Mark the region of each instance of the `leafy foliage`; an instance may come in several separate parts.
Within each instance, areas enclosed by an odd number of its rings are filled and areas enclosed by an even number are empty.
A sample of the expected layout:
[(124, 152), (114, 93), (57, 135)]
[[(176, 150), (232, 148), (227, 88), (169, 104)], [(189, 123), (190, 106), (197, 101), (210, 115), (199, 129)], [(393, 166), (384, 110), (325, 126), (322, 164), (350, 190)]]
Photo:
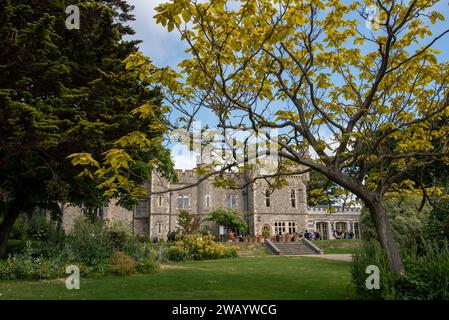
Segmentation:
[[(151, 90), (138, 80), (131, 71), (127, 71), (123, 60), (137, 51), (138, 41), (126, 40), (126, 36), (135, 33), (127, 24), (133, 19), (131, 12), (132, 8), (126, 1), (118, 0), (73, 1), (61, 0), (43, 2), (38, 6), (27, 0), (10, 1), (4, 0), (0, 9), (1, 24), (0, 59), (0, 211), (14, 219), (16, 211), (32, 214), (37, 207), (50, 211), (55, 219), (62, 214), (58, 203), (69, 202), (91, 211), (102, 206), (113, 196), (118, 198), (123, 206), (131, 206), (133, 202), (129, 189), (124, 186), (106, 194), (96, 187), (101, 182), (83, 167), (73, 166), (68, 156), (75, 153), (80, 155), (74, 162), (80, 164), (92, 164), (97, 170), (100, 163), (93, 159), (103, 158), (114, 167), (114, 172), (123, 171), (136, 186), (146, 180), (151, 168), (157, 167), (164, 175), (173, 175), (173, 167), (169, 152), (159, 142), (165, 130), (161, 125), (166, 110), (162, 106), (162, 96), (157, 89)], [(82, 12), (82, 30), (67, 30), (65, 26), (65, 8), (76, 3)], [(143, 104), (151, 105), (153, 117), (144, 119), (130, 112)], [(4, 224), (0, 228), (0, 256), (3, 251), (11, 226)], [(123, 165), (126, 154), (132, 155), (134, 162)], [(110, 180), (109, 172), (102, 171), (102, 177)], [(109, 190), (114, 178), (104, 185)]]
[(349, 207), (355, 205), (356, 203), (354, 195), (334, 182), (330, 180), (322, 174), (312, 170), (309, 174), (309, 180), (307, 184), (307, 203), (310, 207), (319, 205), (323, 205), (327, 206), (331, 209), (333, 205), (340, 205), (344, 207)]
[(241, 219), (236, 211), (228, 209), (221, 208), (211, 211), (206, 220), (217, 222), (217, 224), (225, 226), (233, 230), (237, 230), (243, 233), (247, 232), (249, 228), (247, 223)]
[(410, 300), (445, 300), (449, 299), (449, 248), (447, 242), (440, 245), (431, 244), (427, 244), (423, 253), (418, 254), (416, 249), (411, 251), (405, 258), (404, 261), (407, 268), (407, 272), (404, 276), (400, 278), (396, 285), (398, 298)]
[(66, 277), (65, 268), (69, 265), (75, 265), (79, 267), (82, 276), (89, 277), (100, 276), (110, 272), (121, 275), (128, 275), (135, 271), (143, 273), (155, 273), (160, 268), (156, 262), (150, 246), (145, 243), (141, 243), (136, 236), (131, 234), (124, 229), (123, 225), (108, 227), (99, 222), (92, 223), (85, 219), (77, 219), (75, 223), (75, 229), (68, 235), (53, 229), (45, 239), (37, 241), (27, 240), (25, 248), (12, 254), (5, 260), (0, 260), (0, 279), (50, 279), (60, 277)]
[(428, 223), (426, 227), (425, 231), (428, 237), (435, 241), (449, 241), (449, 201), (446, 199), (438, 199), (433, 202)]
[[(449, 289), (449, 251), (447, 242), (441, 246), (433, 244), (425, 244), (425, 250), (417, 250), (417, 247), (411, 247), (404, 255), (404, 262), (407, 272), (400, 276), (390, 272), (388, 266), (384, 252), (375, 240), (371, 240), (363, 243), (362, 247), (356, 250), (351, 266), (351, 271), (354, 287), (359, 298), (364, 299), (394, 299), (417, 300), (439, 300), (448, 299)], [(367, 276), (365, 270), (368, 265), (374, 265), (379, 267), (380, 275), (380, 289), (376, 290), (367, 290), (365, 283)]]
[(181, 234), (190, 234), (194, 233), (198, 231), (201, 225), (202, 221), (201, 217), (198, 215), (193, 215), (189, 213), (189, 212), (185, 210), (181, 210), (179, 214), (177, 219), (177, 223), (179, 227), (179, 230)]
[[(421, 199), (415, 196), (405, 195), (407, 196), (391, 197), (387, 200), (384, 203), (394, 235), (400, 249), (405, 250), (412, 247), (421, 246), (423, 242), (433, 240), (432, 234), (428, 233), (426, 229), (430, 216), (431, 209), (428, 205), (419, 210)], [(362, 238), (369, 240), (377, 239), (377, 235), (371, 218), (366, 209), (362, 209), (361, 221)]]
[(173, 246), (169, 247), (166, 255), (168, 259), (173, 261), (194, 260), (198, 260), (215, 259), (237, 257), (238, 247), (234, 246), (225, 246), (214, 241), (213, 236), (209, 235), (194, 234), (185, 236)]
[(146, 274), (151, 274), (159, 272), (160, 268), (160, 265), (152, 258), (147, 258), (138, 262), (137, 266), (136, 264), (136, 269), (139, 273)]
[[(404, 269), (382, 205), (383, 196), (389, 192), (407, 190), (423, 194), (434, 192), (438, 189), (409, 178), (411, 173), (436, 160), (449, 164), (449, 153), (447, 116), (449, 112), (449, 62), (432, 46), (448, 34), (447, 26), (440, 22), (446, 18), (434, 8), (438, 0), (408, 2), (393, 0), (375, 2), (378, 13), (373, 19), (364, 11), (373, 1), (310, 0), (302, 1), (275, 0), (227, 1), (223, 0), (195, 2), (184, 0), (174, 0), (157, 5), (155, 19), (170, 32), (177, 31), (187, 45), (187, 56), (175, 70), (147, 64), (139, 52), (128, 59), (129, 67), (154, 86), (159, 85), (171, 99), (171, 106), (183, 112), (181, 127), (192, 122), (202, 108), (214, 114), (222, 131), (244, 128), (266, 131), (280, 129), (274, 142), (282, 158), (292, 162), (290, 166), (279, 166), (276, 175), (296, 173), (301, 165), (313, 169), (363, 200), (375, 219), (378, 236), (386, 252), (391, 269), (399, 274)], [(220, 181), (230, 186), (237, 184), (237, 180), (221, 175)], [(221, 167), (222, 172), (227, 170), (226, 165), (239, 166), (234, 157), (226, 157), (228, 163)], [(442, 25), (439, 33), (433, 35), (433, 24)], [(209, 171), (217, 171), (213, 165)]]
[[(351, 267), (352, 281), (357, 294), (362, 299), (372, 299), (376, 300), (383, 299), (390, 299), (394, 297), (394, 274), (390, 273), (387, 260), (385, 253), (377, 241), (371, 240), (363, 243), (361, 247), (356, 249), (353, 255)], [(379, 281), (380, 287), (379, 289), (371, 290), (367, 289), (366, 284), (367, 275), (366, 268), (371, 265), (378, 267), (380, 277)]]
[(135, 270), (135, 263), (133, 259), (128, 255), (122, 252), (118, 251), (113, 254), (110, 260), (110, 267), (112, 272), (119, 275), (131, 275)]

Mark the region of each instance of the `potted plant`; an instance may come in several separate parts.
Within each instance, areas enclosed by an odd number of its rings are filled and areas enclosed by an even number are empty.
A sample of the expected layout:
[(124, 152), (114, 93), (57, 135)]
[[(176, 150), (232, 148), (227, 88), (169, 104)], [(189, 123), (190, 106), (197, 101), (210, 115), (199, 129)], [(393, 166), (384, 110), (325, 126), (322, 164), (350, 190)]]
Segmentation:
[(256, 237), (257, 242), (260, 243), (262, 239), (262, 235), (258, 234)]

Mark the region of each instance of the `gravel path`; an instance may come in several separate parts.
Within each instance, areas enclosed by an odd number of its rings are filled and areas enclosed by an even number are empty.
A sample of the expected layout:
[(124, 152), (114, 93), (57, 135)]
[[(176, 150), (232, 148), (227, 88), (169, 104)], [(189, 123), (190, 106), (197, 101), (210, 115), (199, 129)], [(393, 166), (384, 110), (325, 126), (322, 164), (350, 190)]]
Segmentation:
[(352, 261), (352, 255), (350, 254), (322, 254), (318, 255), (305, 255), (303, 256), (312, 257), (321, 258), (325, 259), (342, 261), (346, 261), (348, 262)]

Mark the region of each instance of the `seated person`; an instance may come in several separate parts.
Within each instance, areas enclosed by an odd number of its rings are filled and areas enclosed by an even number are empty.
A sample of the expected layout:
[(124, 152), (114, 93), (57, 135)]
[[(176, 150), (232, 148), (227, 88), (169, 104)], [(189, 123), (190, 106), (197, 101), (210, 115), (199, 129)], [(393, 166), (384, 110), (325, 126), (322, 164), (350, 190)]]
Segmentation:
[(306, 238), (304, 239), (311, 240), (311, 235), (308, 230), (305, 230), (304, 236)]

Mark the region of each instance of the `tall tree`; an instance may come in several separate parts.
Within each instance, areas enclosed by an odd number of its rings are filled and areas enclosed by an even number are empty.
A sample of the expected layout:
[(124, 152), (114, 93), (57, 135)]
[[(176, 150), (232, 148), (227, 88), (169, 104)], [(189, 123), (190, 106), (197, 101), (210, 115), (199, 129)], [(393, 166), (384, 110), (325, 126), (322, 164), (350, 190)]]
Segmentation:
[[(167, 68), (159, 69), (137, 54), (129, 58), (127, 65), (146, 81), (162, 86), (173, 107), (179, 109), (187, 129), (203, 108), (214, 114), (222, 130), (251, 130), (260, 132), (278, 129), (277, 140), (269, 132), (266, 137), (278, 146), (278, 154), (292, 165), (280, 165), (278, 175), (293, 173), (295, 164), (315, 170), (361, 199), (369, 210), (379, 239), (386, 253), (391, 271), (401, 273), (405, 271), (382, 200), (386, 193), (403, 188), (416, 188), (407, 175), (414, 170), (437, 160), (448, 162), (448, 125), (435, 125), (449, 110), (449, 62), (432, 46), (449, 33), (444, 27), (434, 36), (429, 26), (445, 19), (434, 7), (438, 0), (401, 1), (397, 0), (353, 2), (349, 5), (340, 0), (255, 0), (225, 1), (172, 0), (157, 7), (155, 19), (169, 31), (177, 30), (188, 46), (189, 57), (179, 64), (180, 72)], [(238, 165), (237, 161), (225, 164), (220, 171), (210, 166), (210, 172), (200, 171), (206, 178)], [(366, 8), (372, 9), (373, 15), (367, 14)]]
[(320, 173), (312, 170), (309, 174), (309, 180), (307, 184), (307, 203), (309, 207), (316, 206), (328, 206), (330, 211), (332, 211), (333, 206), (340, 206), (344, 210), (345, 208), (357, 205), (357, 201), (353, 194), (348, 191), (329, 179), (324, 175)]
[[(140, 183), (148, 176), (152, 160), (163, 161), (158, 167), (167, 176), (173, 175), (169, 152), (159, 144), (165, 128), (160, 125), (164, 109), (161, 105), (162, 97), (160, 91), (147, 89), (131, 72), (126, 71), (123, 61), (128, 55), (136, 52), (138, 41), (124, 41), (124, 36), (134, 33), (125, 23), (133, 19), (131, 12), (133, 8), (124, 1), (80, 1), (76, 2), (64, 0), (45, 2), (29, 0), (5, 1), (0, 8), (0, 156), (0, 214), (4, 215), (0, 228), (0, 257), (4, 254), (7, 240), (14, 222), (20, 213), (32, 214), (37, 207), (49, 209), (56, 218), (61, 213), (59, 204), (69, 202), (83, 207), (90, 213), (114, 196), (124, 205), (131, 206), (133, 199), (129, 194), (136, 194), (137, 190), (126, 190), (126, 186), (106, 196), (97, 188), (98, 182), (90, 178), (86, 172), (72, 165), (67, 157), (73, 153), (80, 153), (86, 158), (88, 153), (98, 157), (118, 145), (127, 148), (135, 161), (127, 168), (136, 183)], [(80, 30), (68, 30), (65, 25), (67, 5), (78, 5), (81, 12)], [(152, 117), (143, 119), (130, 112), (143, 104), (151, 105)], [(142, 149), (132, 144), (137, 132), (143, 132), (149, 137)]]

